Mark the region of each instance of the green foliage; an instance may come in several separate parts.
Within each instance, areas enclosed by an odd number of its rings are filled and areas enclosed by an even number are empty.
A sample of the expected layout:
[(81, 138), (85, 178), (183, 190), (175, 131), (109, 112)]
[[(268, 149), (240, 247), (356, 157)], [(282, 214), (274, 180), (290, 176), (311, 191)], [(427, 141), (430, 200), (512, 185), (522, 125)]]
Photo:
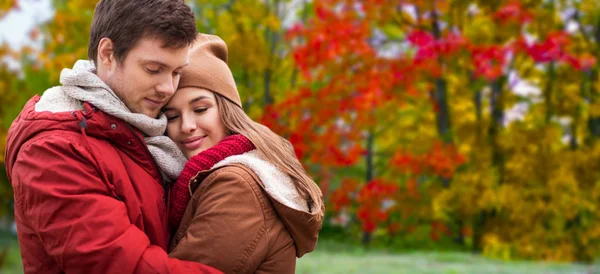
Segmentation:
[[(358, 244), (367, 229), (372, 235), (371, 247), (473, 250), (502, 260), (529, 259), (591, 262), (600, 255), (600, 144), (600, 48), (597, 36), (600, 31), (600, 6), (594, 1), (503, 1), (403, 1), (415, 9), (410, 11), (394, 0), (364, 0), (361, 7), (341, 8), (346, 1), (221, 1), (189, 0), (196, 14), (198, 31), (220, 35), (229, 45), (229, 62), (245, 107), (250, 116), (265, 123), (294, 143), (297, 153), (324, 191), (328, 211), (322, 234)], [(54, 1), (55, 16), (32, 31), (31, 38), (43, 40), (41, 52), (26, 47), (16, 52), (0, 46), (0, 56), (20, 60), (22, 71), (12, 71), (0, 64), (0, 149), (3, 153), (7, 128), (28, 98), (56, 84), (61, 70), (86, 57), (89, 28), (95, 1)], [(331, 269), (345, 273), (364, 270), (368, 258), (395, 266), (390, 271), (405, 267), (405, 261), (391, 262), (398, 257), (365, 257), (364, 265), (351, 264), (358, 256), (342, 255), (340, 261), (354, 269)], [(0, 200), (9, 201), (12, 194), (5, 176), (0, 176)], [(515, 93), (517, 81), (536, 87), (538, 92)], [(391, 44), (402, 49), (393, 56), (381, 57)], [(0, 18), (17, 2), (10, 1), (0, 6)], [(525, 108), (520, 118), (507, 121), (517, 107)], [(330, 253), (308, 254), (325, 263)], [(463, 266), (443, 271), (481, 271)], [(292, 15), (301, 26), (283, 24)], [(486, 261), (485, 266), (498, 269), (500, 263)], [(514, 273), (534, 269), (515, 266)], [(563, 31), (574, 24), (579, 27), (570, 32)], [(308, 265), (299, 272), (316, 269)]]
[(288, 7), (292, 1), (277, 1), (273, 0), (265, 1), (248, 0), (236, 1), (216, 1), (196, 0), (190, 2), (194, 9), (198, 23), (198, 28), (200, 32), (219, 35), (228, 44), (229, 57), (228, 64), (233, 73), (246, 110), (252, 118), (258, 118), (263, 114), (265, 107), (285, 97), (285, 92), (291, 88), (293, 84), (294, 65), (289, 55), (289, 46), (284, 39), (285, 30), (282, 26), (281, 19), (293, 14)]

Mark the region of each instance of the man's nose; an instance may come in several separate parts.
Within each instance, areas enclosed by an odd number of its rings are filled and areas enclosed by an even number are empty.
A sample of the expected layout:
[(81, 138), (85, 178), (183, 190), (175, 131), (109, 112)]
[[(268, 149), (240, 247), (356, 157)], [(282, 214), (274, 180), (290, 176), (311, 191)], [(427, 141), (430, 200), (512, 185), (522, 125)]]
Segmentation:
[(173, 95), (176, 90), (177, 86), (177, 76), (170, 75), (165, 77), (164, 78), (156, 87), (156, 91), (161, 94), (165, 96), (170, 97)]

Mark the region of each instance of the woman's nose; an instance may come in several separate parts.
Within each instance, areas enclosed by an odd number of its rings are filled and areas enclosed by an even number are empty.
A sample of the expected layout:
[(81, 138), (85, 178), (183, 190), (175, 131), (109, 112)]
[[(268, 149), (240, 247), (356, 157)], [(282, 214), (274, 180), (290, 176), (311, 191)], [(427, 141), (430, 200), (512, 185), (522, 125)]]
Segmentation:
[(192, 119), (182, 116), (182, 132), (187, 133), (191, 133), (195, 131), (197, 127), (195, 121)]

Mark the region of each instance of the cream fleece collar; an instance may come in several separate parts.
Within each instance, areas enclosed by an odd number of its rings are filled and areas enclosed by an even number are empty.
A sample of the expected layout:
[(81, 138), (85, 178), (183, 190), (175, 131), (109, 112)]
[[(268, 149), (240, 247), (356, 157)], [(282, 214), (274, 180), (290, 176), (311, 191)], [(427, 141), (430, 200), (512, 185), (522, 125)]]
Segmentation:
[(275, 166), (262, 158), (259, 152), (256, 149), (243, 154), (231, 156), (224, 159), (215, 165), (212, 169), (215, 169), (224, 166), (234, 164), (241, 164), (251, 169), (260, 179), (265, 186), (265, 190), (271, 197), (287, 207), (300, 211), (309, 212), (308, 206), (305, 200), (302, 198), (293, 184), (291, 178), (280, 170)]
[(167, 121), (165, 115), (161, 113), (157, 120), (143, 114), (132, 113), (119, 98), (95, 73), (95, 67), (89, 60), (78, 60), (72, 69), (63, 69), (60, 76), (60, 82), (62, 86), (51, 88), (44, 93), (35, 107), (36, 112), (46, 111), (57, 112), (83, 110), (83, 102), (87, 102), (108, 114), (121, 119), (144, 133), (147, 145), (165, 180), (174, 181), (182, 170), (186, 161), (185, 157), (173, 141), (163, 135), (166, 129)]

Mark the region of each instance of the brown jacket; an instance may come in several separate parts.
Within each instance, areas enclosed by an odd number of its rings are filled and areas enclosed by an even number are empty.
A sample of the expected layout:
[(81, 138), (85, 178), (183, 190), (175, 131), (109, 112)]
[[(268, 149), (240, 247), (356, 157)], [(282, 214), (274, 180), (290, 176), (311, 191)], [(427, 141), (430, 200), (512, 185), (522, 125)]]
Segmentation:
[(200, 183), (191, 180), (190, 189), (193, 194), (180, 225), (171, 243), (169, 256), (177, 259), (200, 262), (216, 268), (226, 273), (295, 273), (296, 257), (300, 257), (315, 248), (322, 223), (313, 217), (324, 215), (322, 209), (309, 214), (306, 203), (299, 196), (291, 184), (290, 178), (262, 159), (255, 151), (241, 155), (229, 157), (216, 165), (212, 170), (199, 173), (199, 177), (206, 178)]

